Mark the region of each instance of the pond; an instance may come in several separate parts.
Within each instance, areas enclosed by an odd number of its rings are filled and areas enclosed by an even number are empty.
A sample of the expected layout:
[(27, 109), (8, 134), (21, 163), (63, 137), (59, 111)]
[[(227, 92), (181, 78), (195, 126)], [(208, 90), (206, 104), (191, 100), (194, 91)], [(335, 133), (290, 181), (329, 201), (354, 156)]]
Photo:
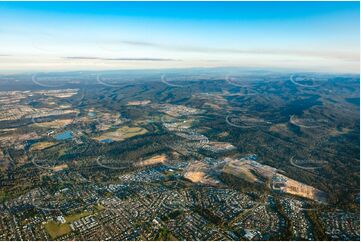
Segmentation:
[(104, 140), (100, 140), (100, 142), (105, 143), (110, 143), (114, 141), (111, 139), (102, 139)]
[(55, 139), (58, 140), (63, 140), (70, 139), (74, 136), (73, 135), (71, 131), (66, 131), (62, 133), (60, 133), (54, 136)]

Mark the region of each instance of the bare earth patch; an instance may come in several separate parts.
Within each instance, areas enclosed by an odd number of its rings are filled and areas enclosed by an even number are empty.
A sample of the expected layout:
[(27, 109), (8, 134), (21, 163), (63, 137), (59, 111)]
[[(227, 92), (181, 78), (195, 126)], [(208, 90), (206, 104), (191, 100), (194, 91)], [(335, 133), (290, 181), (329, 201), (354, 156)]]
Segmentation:
[(167, 159), (166, 155), (162, 154), (163, 155), (157, 155), (145, 160), (143, 160), (137, 163), (136, 166), (138, 167), (151, 166), (149, 165), (161, 164), (165, 163), (165, 162)]
[(283, 185), (280, 190), (286, 193), (310, 199), (317, 201), (324, 202), (324, 198), (325, 197), (321, 196), (323, 192), (311, 186), (302, 183), (292, 179), (286, 177), (282, 175), (277, 175), (285, 179), (287, 180), (281, 184)]
[(211, 150), (215, 152), (219, 152), (223, 151), (232, 150), (236, 148), (236, 147), (231, 144), (227, 142), (210, 142), (203, 148)]
[(197, 161), (192, 163), (188, 166), (186, 173), (184, 174), (184, 178), (189, 180), (194, 183), (201, 183), (215, 186), (219, 184), (219, 181), (216, 180), (210, 176), (209, 177), (210, 169), (209, 165), (200, 161)]
[(144, 100), (142, 101), (130, 101), (126, 104), (129, 106), (135, 106), (146, 105), (152, 102), (149, 100)]
[(325, 193), (313, 187), (297, 181), (287, 177), (279, 173), (280, 170), (267, 165), (262, 164), (252, 160), (243, 159), (239, 160), (235, 159), (226, 159), (225, 161), (227, 162), (223, 168), (223, 172), (234, 175), (243, 179), (250, 182), (254, 182), (265, 183), (259, 179), (259, 177), (263, 178), (271, 183), (271, 189), (289, 194), (306, 198), (321, 202), (326, 202)]
[(69, 167), (68, 166), (67, 164), (63, 164), (61, 165), (60, 165), (52, 167), (52, 170), (55, 171), (55, 172), (60, 171)]

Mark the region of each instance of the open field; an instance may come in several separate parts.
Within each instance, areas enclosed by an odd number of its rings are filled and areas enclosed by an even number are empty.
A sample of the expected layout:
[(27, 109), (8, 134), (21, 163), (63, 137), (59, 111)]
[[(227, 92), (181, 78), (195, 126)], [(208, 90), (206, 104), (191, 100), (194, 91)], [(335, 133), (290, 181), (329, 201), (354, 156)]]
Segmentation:
[(12, 143), (13, 144), (22, 143), (27, 140), (34, 139), (40, 138), (39, 137), (39, 135), (35, 132), (31, 132), (27, 133), (14, 135), (4, 135), (0, 136), (0, 144)]
[(294, 180), (286, 177), (282, 175), (277, 175), (284, 179), (286, 181), (280, 183), (281, 187), (280, 190), (286, 193), (306, 198), (317, 201), (324, 202), (325, 202), (325, 197), (322, 191), (319, 190), (313, 187)]
[(67, 223), (70, 223), (80, 219), (84, 217), (88, 216), (92, 214), (92, 212), (88, 211), (83, 211), (83, 212), (75, 214), (68, 215), (64, 217)]
[(210, 171), (210, 167), (207, 164), (200, 161), (197, 161), (192, 163), (188, 166), (186, 171), (184, 175), (184, 178), (189, 180), (194, 183), (201, 183), (211, 185), (217, 185), (218, 181), (213, 178), (209, 175)]
[(70, 223), (71, 223), (84, 217), (91, 215), (92, 213), (88, 211), (84, 211), (84, 212), (69, 215), (64, 217), (66, 222), (64, 223), (60, 223), (56, 221), (49, 221), (44, 225), (45, 229), (51, 237), (53, 239), (55, 239), (59, 237), (67, 234), (71, 232), (71, 230)]
[(215, 152), (217, 152), (231, 150), (235, 149), (236, 147), (231, 144), (227, 142), (210, 142), (203, 148), (209, 149)]
[(137, 167), (141, 167), (153, 165), (158, 164), (164, 164), (167, 159), (166, 155), (162, 154), (163, 155), (157, 155), (152, 157), (145, 160), (143, 160), (137, 163), (136, 165)]
[(30, 147), (30, 151), (36, 151), (45, 149), (53, 146), (57, 144), (56, 142), (51, 142), (45, 141), (43, 142), (39, 142), (34, 144)]
[(68, 98), (73, 96), (77, 94), (78, 92), (78, 90), (76, 89), (61, 89), (57, 90), (52, 90), (44, 91), (40, 91), (37, 93), (43, 94), (50, 97), (63, 98)]
[(52, 167), (52, 170), (56, 172), (59, 171), (63, 170), (64, 169), (68, 168), (68, 165), (66, 164), (61, 164), (63, 165), (59, 165)]
[(38, 123), (33, 124), (34, 126), (46, 128), (60, 128), (65, 126), (71, 123), (72, 123), (73, 120), (71, 119), (60, 119), (52, 121), (48, 122), (44, 122)]
[(144, 100), (142, 101), (130, 101), (126, 104), (129, 106), (137, 106), (146, 105), (152, 102), (149, 100)]
[(129, 138), (147, 133), (147, 130), (143, 128), (139, 127), (132, 127), (124, 126), (120, 128), (119, 127), (116, 131), (112, 131), (104, 133), (97, 137), (94, 137), (94, 139), (100, 141), (109, 139), (113, 141), (121, 141)]
[(71, 232), (71, 228), (70, 228), (69, 224), (65, 223), (63, 224), (53, 221), (49, 221), (44, 225), (45, 229), (52, 239), (55, 239)]
[(243, 179), (250, 182), (257, 182), (259, 181), (257, 177), (250, 171), (252, 170), (248, 168), (250, 167), (245, 166), (244, 161), (236, 160), (230, 160), (223, 168), (223, 172), (226, 173), (234, 175)]
[(280, 171), (270, 166), (261, 164), (255, 161), (243, 159), (239, 160), (228, 159), (226, 163), (223, 168), (223, 172), (234, 175), (243, 179), (249, 182), (255, 182), (264, 183), (263, 180), (272, 181), (272, 185), (271, 189), (277, 191), (281, 191), (285, 193), (310, 199), (323, 202), (325, 201), (325, 194), (321, 191), (311, 186), (302, 183), (285, 176), (279, 173)]

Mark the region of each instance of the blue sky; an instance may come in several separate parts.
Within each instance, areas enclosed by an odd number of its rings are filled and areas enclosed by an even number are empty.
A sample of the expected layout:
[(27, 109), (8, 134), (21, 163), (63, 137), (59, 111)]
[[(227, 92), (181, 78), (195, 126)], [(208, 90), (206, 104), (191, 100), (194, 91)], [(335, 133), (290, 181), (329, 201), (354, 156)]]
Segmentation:
[(266, 68), (282, 68), (299, 70), (343, 72), (359, 72), (359, 37), (360, 33), (359, 10), (359, 2), (0, 2), (0, 64), (3, 71), (89, 70), (200, 67), (234, 66)]

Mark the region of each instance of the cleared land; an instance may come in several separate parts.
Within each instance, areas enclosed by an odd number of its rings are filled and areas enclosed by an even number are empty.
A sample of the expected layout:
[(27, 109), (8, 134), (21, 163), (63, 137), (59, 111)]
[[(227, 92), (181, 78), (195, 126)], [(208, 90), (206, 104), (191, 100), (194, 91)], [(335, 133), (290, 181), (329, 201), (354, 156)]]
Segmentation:
[(282, 177), (286, 180), (286, 181), (282, 183), (281, 191), (285, 192), (286, 193), (310, 199), (322, 202), (325, 202), (325, 197), (323, 194), (323, 192), (313, 187), (294, 180), (286, 177), (282, 175), (278, 175)]
[(200, 183), (212, 185), (217, 185), (219, 182), (211, 177), (209, 175), (210, 170), (208, 165), (207, 164), (200, 161), (196, 161), (188, 166), (186, 173), (184, 174), (184, 178), (189, 180), (194, 183)]
[(59, 166), (52, 167), (52, 170), (56, 172), (59, 171), (63, 170), (64, 169), (68, 168), (68, 165), (67, 164), (63, 164), (61, 165), (57, 165)]
[[(274, 187), (271, 189), (278, 190), (290, 194), (322, 202), (326, 201), (325, 200), (325, 194), (321, 191), (311, 186), (302, 183), (287, 177), (283, 175), (278, 173), (280, 171), (270, 166), (261, 164), (255, 161), (243, 159), (239, 160), (227, 159), (227, 163), (223, 168), (223, 172), (234, 175), (243, 179), (250, 182), (257, 182), (264, 183), (262, 180), (264, 179), (269, 181), (273, 180)], [(258, 178), (263, 178), (261, 180)]]
[(234, 175), (243, 179), (250, 182), (255, 182), (259, 181), (257, 177), (253, 174), (249, 168), (250, 167), (245, 166), (245, 162), (241, 160), (230, 160), (223, 168), (223, 172), (229, 174)]
[(153, 165), (162, 163), (163, 164), (167, 159), (166, 155), (162, 154), (163, 155), (157, 155), (145, 160), (143, 160), (135, 165), (138, 167), (141, 167)]
[(38, 123), (34, 124), (34, 126), (46, 128), (60, 128), (70, 124), (74, 120), (70, 119), (60, 119), (58, 120), (54, 120), (54, 121)]
[(210, 142), (204, 147), (209, 148), (217, 152), (228, 150), (231, 150), (237, 148), (231, 144), (227, 142)]
[(130, 101), (126, 104), (129, 106), (133, 106), (146, 105), (152, 102), (149, 100), (144, 100), (142, 101)]
[(30, 151), (36, 151), (45, 149), (55, 145), (56, 144), (58, 143), (54, 142), (50, 142), (44, 141), (46, 142), (40, 142), (36, 143), (31, 146)]
[(148, 132), (146, 129), (139, 127), (134, 127), (124, 126), (122, 127), (117, 129), (117, 130), (109, 132), (104, 133), (97, 137), (94, 137), (94, 139), (99, 141), (109, 139), (113, 141), (121, 141), (135, 136), (142, 135)]

